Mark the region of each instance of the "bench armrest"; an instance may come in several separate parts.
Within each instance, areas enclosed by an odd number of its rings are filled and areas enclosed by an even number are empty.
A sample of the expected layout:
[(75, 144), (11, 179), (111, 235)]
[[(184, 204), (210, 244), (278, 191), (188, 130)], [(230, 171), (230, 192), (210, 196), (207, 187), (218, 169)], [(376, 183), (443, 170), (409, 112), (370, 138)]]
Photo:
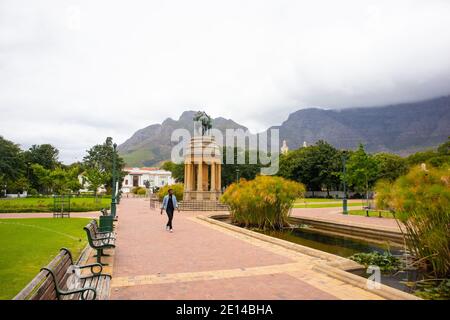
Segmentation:
[(99, 273), (98, 274), (94, 274), (86, 276), (81, 277), (81, 279), (85, 279), (99, 277), (103, 276), (107, 277), (111, 279), (113, 277), (109, 274), (105, 274)]
[(69, 295), (79, 293), (81, 293), (81, 298), (82, 300), (86, 300), (86, 298), (84, 294), (86, 292), (92, 291), (93, 292), (93, 296), (92, 300), (95, 300), (97, 295), (95, 288), (91, 287), (87, 287), (89, 288), (82, 288), (70, 290), (60, 291), (57, 293), (60, 295)]
[[(101, 274), (101, 273), (103, 270), (103, 266), (99, 263), (95, 263), (91, 264), (81, 265), (76, 266), (81, 269), (88, 268), (92, 269), (91, 270), (91, 273), (95, 275)], [(96, 272), (94, 270), (95, 267), (99, 267), (100, 269), (100, 271)]]

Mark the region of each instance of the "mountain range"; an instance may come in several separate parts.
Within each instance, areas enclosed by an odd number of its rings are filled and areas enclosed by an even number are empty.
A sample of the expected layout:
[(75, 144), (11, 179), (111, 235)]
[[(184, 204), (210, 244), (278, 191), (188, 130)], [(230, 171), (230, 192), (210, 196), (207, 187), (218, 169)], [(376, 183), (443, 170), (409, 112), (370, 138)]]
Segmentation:
[[(307, 146), (323, 139), (338, 148), (354, 149), (362, 142), (369, 152), (389, 152), (405, 155), (422, 150), (434, 147), (445, 141), (450, 134), (450, 96), (446, 96), (417, 102), (371, 107), (332, 109), (307, 108), (292, 112), (280, 126), (273, 126), (268, 129), (279, 129), (280, 141), (285, 140), (290, 149), (300, 148), (306, 141)], [(172, 131), (179, 128), (188, 129), (192, 135), (193, 127), (193, 117), (197, 111), (184, 111), (178, 120), (168, 118), (160, 124), (153, 124), (137, 131), (131, 137), (118, 147), (119, 152), (129, 166), (153, 166), (170, 159), (171, 149), (176, 144), (170, 141)], [(244, 126), (230, 119), (219, 117), (213, 120), (213, 127), (222, 131), (226, 129), (248, 129)]]

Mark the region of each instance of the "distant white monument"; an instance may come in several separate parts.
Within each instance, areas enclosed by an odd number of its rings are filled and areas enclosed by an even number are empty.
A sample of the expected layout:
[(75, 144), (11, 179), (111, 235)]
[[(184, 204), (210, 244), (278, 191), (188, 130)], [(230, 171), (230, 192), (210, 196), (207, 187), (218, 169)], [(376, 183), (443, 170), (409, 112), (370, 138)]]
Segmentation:
[(279, 149), (281, 149), (281, 153), (283, 154), (287, 154), (289, 150), (288, 146), (287, 145), (286, 140), (283, 140), (283, 143), (281, 148)]
[(307, 142), (305, 140), (303, 143), (303, 147), (307, 147)]

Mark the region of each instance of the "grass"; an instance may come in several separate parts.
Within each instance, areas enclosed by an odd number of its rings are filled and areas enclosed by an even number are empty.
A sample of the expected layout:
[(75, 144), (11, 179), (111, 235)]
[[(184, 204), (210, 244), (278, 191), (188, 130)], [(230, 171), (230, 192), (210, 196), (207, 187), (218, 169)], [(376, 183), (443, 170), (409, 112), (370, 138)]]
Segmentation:
[[(26, 198), (4, 199), (0, 199), (0, 213), (15, 213), (38, 212), (53, 212), (53, 198)], [(76, 198), (71, 198), (71, 212), (77, 212), (98, 211), (104, 208), (108, 208), (109, 210), (111, 200), (108, 198), (100, 198), (96, 199), (92, 197), (78, 197)]]
[(65, 247), (71, 250), (74, 259), (77, 259), (86, 244), (86, 237), (83, 228), (91, 219), (77, 218), (64, 219), (42, 218), (38, 219), (34, 218), (29, 219), (0, 219), (0, 300), (11, 299), (30, 281), (37, 275), (41, 268), (49, 263), (53, 257), (57, 255), (61, 247)]
[(307, 203), (322, 202), (335, 202), (342, 201), (342, 199), (338, 199), (320, 198), (302, 198), (300, 199), (296, 199), (296, 202), (300, 203), (304, 203), (306, 201)]
[[(341, 202), (331, 203), (308, 203), (300, 202), (295, 203), (293, 207), (296, 208), (325, 208), (342, 207), (342, 200)], [(349, 202), (348, 201), (347, 206), (351, 207), (364, 205), (360, 202)]]

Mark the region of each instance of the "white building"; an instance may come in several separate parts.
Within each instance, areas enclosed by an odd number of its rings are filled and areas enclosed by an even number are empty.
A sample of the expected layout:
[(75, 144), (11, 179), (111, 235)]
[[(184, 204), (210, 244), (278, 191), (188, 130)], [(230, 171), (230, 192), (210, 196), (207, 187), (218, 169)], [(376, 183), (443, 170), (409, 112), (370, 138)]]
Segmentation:
[(146, 187), (145, 182), (149, 180), (150, 188), (155, 187), (161, 187), (166, 185), (170, 185), (175, 183), (170, 171), (163, 170), (156, 168), (143, 167), (145, 168), (126, 168), (123, 170), (127, 172), (127, 174), (124, 178), (122, 185), (122, 193), (129, 193), (135, 187)]

